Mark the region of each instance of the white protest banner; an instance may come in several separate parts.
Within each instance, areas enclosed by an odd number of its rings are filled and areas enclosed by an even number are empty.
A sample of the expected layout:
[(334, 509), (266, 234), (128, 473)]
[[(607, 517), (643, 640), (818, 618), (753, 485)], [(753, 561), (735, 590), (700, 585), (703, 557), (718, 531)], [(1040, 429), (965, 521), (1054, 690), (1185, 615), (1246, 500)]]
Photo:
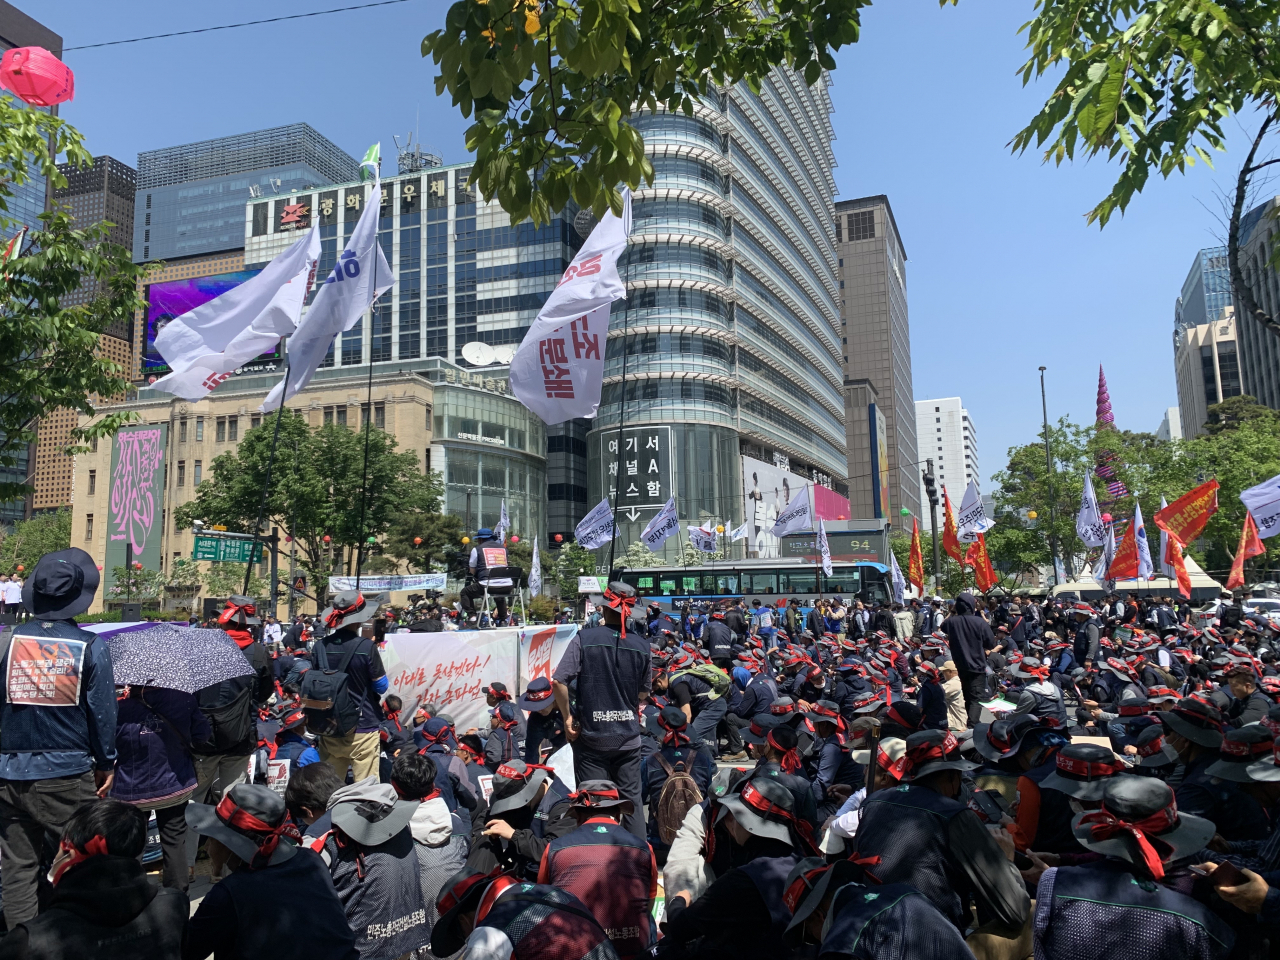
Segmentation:
[(514, 396), (549, 425), (577, 417), (595, 417), (600, 401), (604, 369), (604, 344), (608, 334), (610, 303), (626, 297), (626, 288), (617, 271), (617, 260), (626, 245), (631, 226), (631, 194), (624, 188), (621, 218), (609, 211), (593, 229), (525, 335), (511, 363), (508, 375)]
[(891, 584), (893, 595), (894, 603), (903, 603), (906, 589), (906, 581), (902, 572), (896, 559), (896, 555), (890, 549), (889, 554), (891, 562)]
[[(1076, 532), (1085, 545), (1092, 548), (1103, 546), (1106, 538), (1106, 525), (1102, 518), (1097, 499), (1093, 488), (1090, 471), (1086, 470), (1083, 486), (1081, 506), (1076, 519)], [(1165, 540), (1164, 534), (1161, 541)], [(1162, 548), (1162, 558), (1164, 553)]]
[(732, 531), (730, 535), (731, 541), (735, 541), (748, 538), (750, 535), (751, 520), (747, 520), (738, 528)]
[(821, 559), (821, 563), (824, 574), (829, 577), (833, 575), (833, 569), (829, 545), (825, 528), (824, 520), (819, 520), (817, 539)]
[(772, 536), (780, 538), (791, 533), (808, 531), (813, 528), (811, 497), (809, 487), (805, 486), (802, 493), (779, 513), (775, 522), (770, 532)]
[(586, 549), (597, 549), (607, 544), (619, 535), (613, 519), (613, 510), (606, 497), (587, 514), (575, 529), (575, 538), (579, 545)]
[(510, 528), (510, 524), (505, 497), (501, 502), (499, 522), (494, 532), (496, 537), (505, 542), (506, 536), (506, 531)]
[(533, 546), (531, 568), (528, 577), (528, 584), (531, 598), (540, 595), (542, 586), (542, 573), (538, 538), (535, 536)]
[(975, 542), (979, 534), (985, 533), (994, 526), (994, 521), (986, 517), (982, 499), (975, 481), (970, 480), (962, 501), (957, 519), (958, 528), (957, 535), (959, 541), (967, 543)]
[(708, 553), (714, 553), (717, 549), (717, 533), (713, 530), (695, 526), (688, 526), (687, 530), (691, 543), (697, 551)]
[(678, 531), (677, 511), (674, 497), (671, 497), (661, 511), (651, 519), (642, 532), (640, 537), (650, 551), (656, 551), (667, 539)]
[[(446, 574), (442, 573), (427, 574), (396, 575), (378, 576), (362, 575), (359, 579), (359, 590), (369, 593), (418, 590), (445, 590)], [(356, 590), (356, 577), (336, 576), (329, 579), (329, 588), (331, 593)]]
[(1245, 490), (1240, 494), (1240, 498), (1253, 518), (1258, 529), (1258, 537), (1264, 539), (1280, 532), (1280, 475)]
[(171, 320), (155, 337), (155, 347), (170, 365), (172, 372), (156, 381), (152, 386), (193, 402), (201, 399), (247, 362), (277, 347), (280, 338), (294, 333), (322, 249), (318, 225), (306, 233), (255, 276), (218, 297)]

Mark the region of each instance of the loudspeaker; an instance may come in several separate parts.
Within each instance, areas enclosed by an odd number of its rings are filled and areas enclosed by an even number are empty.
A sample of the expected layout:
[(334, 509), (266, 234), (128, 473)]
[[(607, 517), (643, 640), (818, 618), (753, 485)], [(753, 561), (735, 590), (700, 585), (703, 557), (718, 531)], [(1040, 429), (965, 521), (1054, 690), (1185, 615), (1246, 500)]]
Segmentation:
[(141, 612), (142, 606), (140, 602), (126, 602), (121, 605), (121, 622), (134, 622), (141, 621), (142, 617)]

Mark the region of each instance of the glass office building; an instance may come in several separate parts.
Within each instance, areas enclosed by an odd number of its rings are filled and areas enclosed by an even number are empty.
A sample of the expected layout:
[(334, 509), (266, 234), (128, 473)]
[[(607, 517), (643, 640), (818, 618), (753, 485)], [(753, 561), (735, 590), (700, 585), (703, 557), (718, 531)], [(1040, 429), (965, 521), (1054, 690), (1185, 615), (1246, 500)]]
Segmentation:
[(1233, 296), (1225, 245), (1201, 250), (1197, 253), (1175, 304), (1175, 330), (1179, 331), (1217, 320), (1223, 308), (1233, 304)]
[[(635, 193), (631, 242), (620, 264), (629, 296), (614, 305), (601, 408), (588, 437), (590, 503), (612, 492), (618, 474), (623, 546), (633, 540), (670, 494), (676, 497), (681, 522), (737, 524), (743, 520), (742, 457), (788, 463), (790, 471), (847, 493), (842, 361), (832, 210), (834, 201), (831, 105), (824, 79), (811, 88), (791, 72), (776, 70), (757, 96), (741, 84), (698, 105), (694, 116), (648, 113), (637, 118), (657, 179)], [(665, 549), (673, 557), (682, 538), (671, 538)]]
[(302, 123), (139, 153), (133, 241), (134, 262), (183, 258), (243, 247), (245, 202), (255, 197), (280, 197), (305, 188), (359, 179), (359, 163), (308, 125)]

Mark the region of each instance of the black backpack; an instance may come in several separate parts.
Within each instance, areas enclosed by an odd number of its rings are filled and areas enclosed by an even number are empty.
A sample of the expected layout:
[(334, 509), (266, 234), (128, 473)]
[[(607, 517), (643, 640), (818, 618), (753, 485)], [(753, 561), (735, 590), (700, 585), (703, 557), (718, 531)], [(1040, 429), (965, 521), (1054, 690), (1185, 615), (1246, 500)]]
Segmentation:
[(336, 669), (330, 669), (325, 641), (321, 640), (315, 643), (312, 650), (312, 665), (302, 677), (300, 692), (301, 705), (307, 718), (307, 728), (313, 735), (342, 736), (353, 731), (358, 723), (360, 712), (360, 701), (351, 689), (347, 669), (366, 638), (353, 638), (350, 647), (344, 654)]
[(242, 747), (248, 742), (252, 744), (257, 738), (252, 699), (252, 677), (236, 678), (244, 684), (233, 699), (226, 704), (215, 706), (200, 705), (201, 711), (209, 722), (212, 730), (209, 740), (195, 746), (195, 752), (206, 755), (223, 754)]

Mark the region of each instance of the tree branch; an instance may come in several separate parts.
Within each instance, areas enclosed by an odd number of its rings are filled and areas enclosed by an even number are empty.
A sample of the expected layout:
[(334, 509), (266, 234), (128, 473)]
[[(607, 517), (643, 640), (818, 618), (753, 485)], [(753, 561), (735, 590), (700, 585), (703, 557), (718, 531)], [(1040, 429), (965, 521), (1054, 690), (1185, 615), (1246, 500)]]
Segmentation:
[(1228, 257), (1230, 277), (1235, 295), (1244, 312), (1276, 336), (1280, 336), (1280, 324), (1261, 307), (1245, 279), (1241, 262), (1240, 237), (1240, 224), (1252, 171), (1261, 168), (1254, 165), (1254, 158), (1270, 127), (1277, 118), (1273, 112), (1267, 116), (1254, 139), (1249, 152), (1238, 176), (1228, 233)]

